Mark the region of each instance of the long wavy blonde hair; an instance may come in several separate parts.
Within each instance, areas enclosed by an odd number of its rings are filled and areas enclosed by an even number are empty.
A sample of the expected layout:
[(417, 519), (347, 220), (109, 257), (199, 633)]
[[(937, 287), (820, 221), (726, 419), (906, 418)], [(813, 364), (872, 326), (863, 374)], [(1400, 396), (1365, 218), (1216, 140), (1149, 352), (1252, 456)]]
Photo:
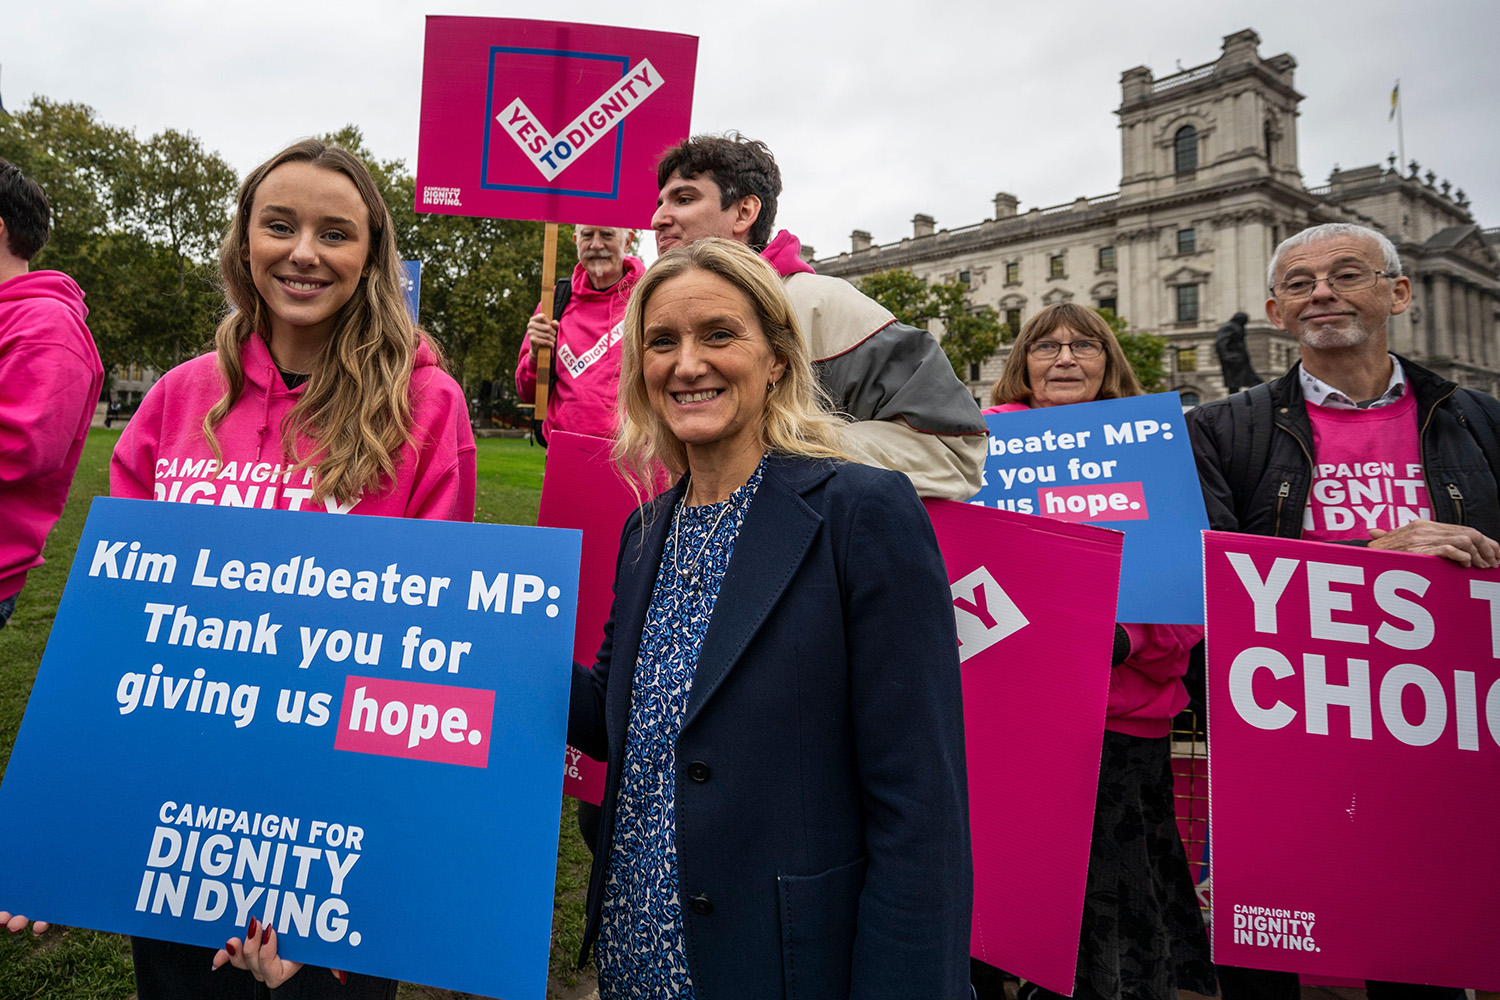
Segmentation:
[(624, 322), (619, 398), (620, 426), (613, 457), (629, 479), (643, 487), (656, 479), (655, 471), (663, 466), (677, 475), (687, 470), (687, 449), (653, 409), (644, 383), (645, 315), (652, 295), (666, 282), (695, 269), (723, 278), (747, 297), (774, 356), (786, 369), (767, 396), (761, 426), (761, 441), (768, 451), (795, 456), (848, 460), (840, 441), (844, 422), (832, 413), (833, 406), (812, 368), (795, 313), (774, 270), (748, 247), (726, 239), (708, 238), (662, 255), (636, 284), (627, 307)]
[[(203, 431), (216, 458), (223, 459), (215, 431), (244, 391), (241, 351), (249, 336), (268, 337), (269, 310), (254, 284), (248, 261), (249, 228), (255, 194), (267, 175), (284, 164), (301, 162), (343, 174), (354, 184), (368, 212), (371, 238), (365, 272), (349, 301), (340, 310), (305, 390), (281, 426), (283, 452), (296, 460), (296, 469), (314, 468), (313, 496), (317, 500), (332, 496), (342, 503), (383, 488), (396, 478), (398, 451), (412, 440), (409, 387), (419, 340), (426, 339), (409, 315), (402, 290), (402, 267), (395, 243), (392, 218), (368, 170), (353, 153), (309, 138), (286, 148), (253, 170), (239, 189), (235, 213), (220, 248), (220, 268), (226, 298), (235, 308), (217, 326), (214, 338), (218, 366), (227, 386), (224, 394), (203, 419)], [(315, 445), (308, 454), (300, 454), (298, 438), (306, 438)], [(428, 346), (441, 358), (436, 345), (428, 339)]]

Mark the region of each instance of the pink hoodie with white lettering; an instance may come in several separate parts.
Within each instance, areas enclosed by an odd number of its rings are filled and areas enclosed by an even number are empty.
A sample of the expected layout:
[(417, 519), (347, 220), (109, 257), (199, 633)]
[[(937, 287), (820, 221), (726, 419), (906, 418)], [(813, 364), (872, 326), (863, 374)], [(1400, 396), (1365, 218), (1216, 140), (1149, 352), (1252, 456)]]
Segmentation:
[[(571, 280), (571, 293), (559, 324), (559, 334), (553, 357), (553, 375), (543, 429), (544, 436), (558, 430), (612, 439), (618, 424), (617, 401), (622, 352), (620, 341), (624, 312), (632, 289), (645, 270), (641, 259), (626, 255), (623, 260), (623, 277), (604, 291), (594, 288), (582, 263), (576, 264)], [(534, 402), (537, 379), (537, 358), (531, 354), (529, 337), (523, 335), (515, 378), (519, 398), (526, 403)]]
[[(463, 390), (440, 366), (424, 340), (418, 347), (409, 392), (412, 411), (411, 442), (398, 451), (396, 481), (345, 504), (330, 496), (314, 504), (311, 469), (292, 472), (297, 459), (283, 451), (282, 423), (306, 387), (287, 389), (262, 336), (250, 336), (241, 351), (245, 388), (215, 432), (224, 458), (216, 462), (202, 428), (203, 418), (224, 394), (224, 382), (212, 352), (174, 368), (152, 387), (120, 437), (111, 464), (111, 496), (287, 510), (310, 510), (457, 521), (473, 521), (476, 481), (475, 446)], [(305, 440), (297, 444), (305, 455), (315, 446)]]
[(62, 512), (99, 399), (103, 376), (101, 361), (85, 321), (87, 314), (83, 293), (73, 279), (58, 271), (38, 270), (0, 282), (0, 520), (0, 601), (21, 591), (28, 571), (41, 564), (45, 539)]
[[(1111, 668), (1105, 729), (1140, 737), (1162, 738), (1170, 735), (1170, 722), (1187, 704), (1189, 696), (1181, 679), (1188, 666), (1190, 649), (1203, 638), (1203, 627), (1198, 625), (1121, 623), (1130, 641), (1130, 652), (1124, 662)], [(1025, 403), (1008, 403), (986, 408), (982, 411), (986, 416), (1030, 409)]]

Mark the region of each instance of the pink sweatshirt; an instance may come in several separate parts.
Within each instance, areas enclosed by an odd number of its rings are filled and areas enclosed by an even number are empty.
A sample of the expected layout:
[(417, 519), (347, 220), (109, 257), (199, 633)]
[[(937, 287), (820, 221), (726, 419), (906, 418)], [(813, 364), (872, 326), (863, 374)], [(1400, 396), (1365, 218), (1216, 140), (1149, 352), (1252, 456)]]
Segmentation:
[[(576, 265), (571, 280), (571, 294), (560, 323), (559, 337), (553, 359), (553, 372), (543, 429), (544, 435), (559, 430), (606, 438), (614, 437), (618, 420), (616, 409), (621, 362), (621, 325), (631, 290), (645, 269), (641, 259), (626, 255), (622, 279), (604, 291), (594, 289), (582, 264)], [(516, 374), (517, 393), (523, 402), (534, 402), (537, 377), (536, 359), (531, 355), (529, 338), (523, 334)]]
[(815, 274), (816, 270), (801, 257), (801, 241), (787, 230), (780, 230), (760, 255), (784, 278), (797, 273)]
[[(341, 505), (333, 496), (313, 504), (311, 470), (291, 471), (297, 462), (282, 450), (282, 423), (306, 387), (287, 390), (262, 337), (254, 334), (243, 347), (244, 391), (216, 431), (224, 462), (216, 462), (202, 430), (203, 418), (225, 390), (212, 352), (172, 369), (150, 390), (119, 440), (111, 463), (111, 495), (119, 497), (291, 510), (326, 510), (331, 512), (463, 521), (473, 521), (476, 481), (475, 444), (462, 389), (439, 365), (425, 342), (419, 345), (409, 391), (413, 441), (397, 454), (397, 480), (378, 491)], [(298, 443), (305, 455), (313, 447), (306, 441)]]
[[(1190, 649), (1203, 638), (1202, 625), (1121, 623), (1130, 640), (1130, 653), (1122, 664), (1111, 668), (1105, 728), (1128, 735), (1157, 738), (1169, 736), (1171, 719), (1185, 707), (1189, 699), (1181, 679), (1187, 668)], [(1030, 409), (1025, 403), (1008, 403), (983, 409), (985, 415), (1014, 412)]]
[(62, 512), (101, 391), (104, 370), (86, 322), (87, 311), (79, 285), (62, 272), (43, 270), (22, 274), (0, 284), (0, 601), (21, 591), (28, 571), (41, 564), (46, 537)]

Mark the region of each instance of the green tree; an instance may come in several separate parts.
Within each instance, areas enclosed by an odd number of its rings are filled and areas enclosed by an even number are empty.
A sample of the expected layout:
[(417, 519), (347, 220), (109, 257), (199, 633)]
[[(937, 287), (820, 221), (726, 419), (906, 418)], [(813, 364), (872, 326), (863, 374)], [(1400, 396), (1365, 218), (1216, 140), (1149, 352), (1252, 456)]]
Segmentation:
[(0, 120), (0, 149), (45, 188), (52, 208), (52, 239), (33, 262), (34, 267), (60, 270), (72, 276), (87, 294), (88, 320), (106, 370), (135, 361), (164, 370), (205, 345), (223, 305), (217, 286), (216, 248), (226, 223), (236, 177), (228, 164), (190, 135), (168, 130), (143, 143), (128, 130), (100, 122), (91, 107), (36, 97), (27, 108)]
[(205, 150), (199, 138), (169, 129), (136, 146), (134, 156), (122, 158), (122, 172), (117, 176), (115, 200), (124, 228), (152, 249), (138, 258), (141, 281), (149, 283), (150, 303), (137, 313), (135, 343), (142, 359), (160, 368), (170, 367), (199, 352), (224, 309), (217, 260), (219, 245), (230, 220), (232, 200), (239, 182), (235, 172), (217, 153)]
[(1001, 342), (1009, 341), (1011, 334), (1008, 326), (999, 320), (997, 312), (989, 305), (973, 306), (968, 302), (968, 286), (960, 281), (929, 283), (908, 269), (895, 269), (865, 276), (855, 284), (864, 293), (891, 310), (898, 320), (912, 326), (929, 329), (933, 320), (940, 323), (939, 340), (956, 374), (963, 379), (968, 365), (982, 362), (993, 355)]
[(1164, 359), (1168, 341), (1165, 337), (1144, 332), (1130, 330), (1127, 321), (1117, 316), (1111, 308), (1097, 310), (1112, 330), (1143, 389), (1149, 393), (1164, 391), (1166, 387), (1166, 368)]

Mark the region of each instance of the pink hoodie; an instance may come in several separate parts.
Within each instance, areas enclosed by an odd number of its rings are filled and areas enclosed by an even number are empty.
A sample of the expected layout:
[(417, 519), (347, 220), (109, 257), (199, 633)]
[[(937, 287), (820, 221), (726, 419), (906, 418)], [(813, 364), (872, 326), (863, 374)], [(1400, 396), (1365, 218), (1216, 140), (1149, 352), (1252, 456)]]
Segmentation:
[[(544, 423), (544, 435), (559, 430), (612, 439), (618, 423), (617, 400), (622, 351), (620, 345), (621, 325), (631, 290), (645, 269), (640, 258), (625, 256), (622, 278), (607, 290), (594, 289), (582, 264), (576, 264), (571, 280), (571, 293), (560, 327), (558, 343), (553, 358), (553, 376)], [(520, 400), (530, 403), (535, 399), (537, 375), (536, 358), (531, 354), (529, 338), (523, 334), (516, 374), (516, 384)]]
[[(1203, 636), (1202, 625), (1121, 623), (1130, 640), (1130, 653), (1122, 664), (1111, 668), (1105, 729), (1140, 737), (1167, 737), (1170, 733), (1170, 722), (1186, 705), (1189, 699), (1181, 679), (1187, 668), (1189, 652)], [(1007, 403), (982, 410), (985, 415), (1029, 410), (1025, 403)]]
[(67, 274), (43, 270), (22, 274), (0, 284), (0, 513), (0, 601), (21, 591), (28, 571), (44, 562), (41, 554), (47, 535), (62, 512), (102, 389), (103, 370), (94, 341), (85, 323), (87, 312), (79, 286)]
[(760, 255), (784, 278), (796, 273), (817, 273), (802, 257), (800, 240), (787, 230), (780, 230)]
[[(241, 352), (246, 381), (241, 396), (215, 432), (223, 454), (222, 465), (214, 459), (202, 429), (203, 418), (225, 391), (214, 353), (202, 355), (168, 372), (148, 393), (117, 443), (111, 466), (112, 496), (222, 505), (465, 521), (473, 521), (476, 483), (475, 445), (463, 391), (439, 366), (425, 342), (419, 345), (409, 391), (412, 410), (412, 442), (397, 454), (397, 479), (384, 489), (342, 505), (333, 496), (312, 504), (312, 470), (292, 472), (296, 459), (283, 452), (281, 426), (306, 386), (287, 390), (262, 337), (250, 336)], [(305, 455), (312, 445), (299, 441)]]

